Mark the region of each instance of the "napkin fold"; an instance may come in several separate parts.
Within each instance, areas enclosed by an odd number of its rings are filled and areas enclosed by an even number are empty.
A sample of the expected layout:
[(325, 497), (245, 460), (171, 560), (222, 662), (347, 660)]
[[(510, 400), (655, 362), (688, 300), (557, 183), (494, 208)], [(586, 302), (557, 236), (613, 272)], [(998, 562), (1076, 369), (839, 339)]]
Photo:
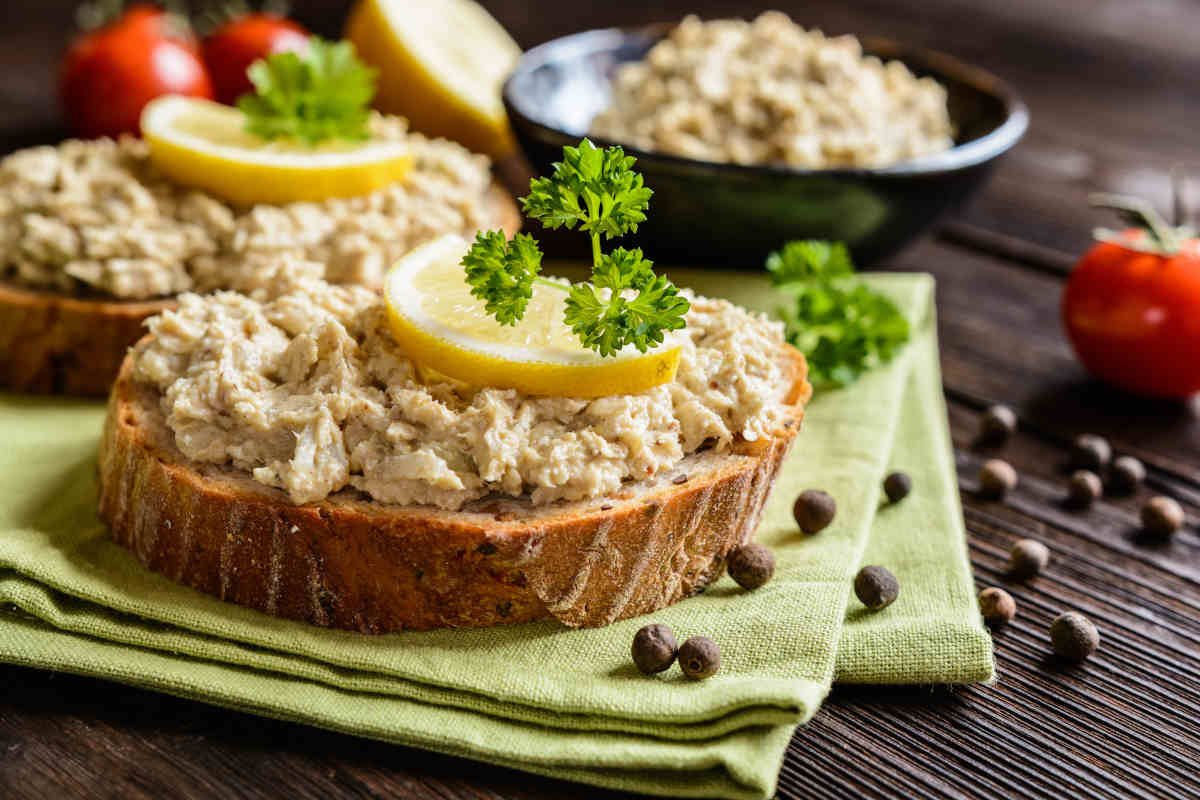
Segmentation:
[[(242, 710), (598, 785), (653, 794), (758, 798), (771, 795), (793, 729), (813, 715), (834, 681), (889, 683), (962, 683), (989, 680), (993, 671), (991, 643), (976, 610), (941, 391), (929, 275), (870, 275), (870, 282), (893, 297), (913, 322), (913, 340), (895, 359), (846, 389), (817, 394), (756, 535), (777, 554), (777, 575), (758, 591), (744, 592), (725, 576), (703, 594), (651, 615), (592, 630), (570, 630), (554, 623), (367, 636), (276, 619), (192, 591), (144, 569), (128, 553), (110, 542), (95, 515), (95, 453), (103, 405), (58, 399), (0, 396), (0, 435), (8, 444), (0, 454), (0, 660), (111, 679)], [(670, 625), (680, 638), (707, 634), (722, 646), (722, 669), (708, 681), (693, 684), (674, 669), (653, 678), (638, 674), (627, 655), (633, 633), (650, 619)], [(780, 299), (764, 280), (745, 275), (671, 270), (678, 283), (769, 312)], [(882, 613), (868, 614), (849, 589), (861, 563), (886, 564), (901, 581), (900, 599)], [(831, 527), (811, 538), (796, 532), (790, 501), (808, 487), (824, 487), (838, 499), (839, 513)], [(889, 468), (905, 469), (914, 479), (914, 491), (904, 502), (885, 506), (879, 484)]]

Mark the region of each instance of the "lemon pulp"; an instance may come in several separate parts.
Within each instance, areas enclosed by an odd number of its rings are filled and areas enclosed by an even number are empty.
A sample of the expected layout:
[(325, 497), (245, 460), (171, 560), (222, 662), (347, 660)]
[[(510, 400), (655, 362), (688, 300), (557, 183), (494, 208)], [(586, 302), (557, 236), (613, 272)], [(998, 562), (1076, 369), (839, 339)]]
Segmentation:
[(515, 144), (501, 99), (501, 86), (522, 54), (519, 46), (488, 12), (472, 0), (359, 0), (350, 13), (344, 34), (362, 59), (379, 70), (375, 106), (382, 111), (407, 117), (416, 131), (452, 139), (498, 160), (514, 152)]

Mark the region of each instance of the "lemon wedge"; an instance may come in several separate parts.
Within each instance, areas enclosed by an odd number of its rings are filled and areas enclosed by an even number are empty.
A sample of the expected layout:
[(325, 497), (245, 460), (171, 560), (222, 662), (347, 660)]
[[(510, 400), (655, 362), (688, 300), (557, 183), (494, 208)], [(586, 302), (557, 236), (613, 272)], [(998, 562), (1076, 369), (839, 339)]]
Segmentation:
[(414, 162), (406, 143), (393, 140), (369, 140), (365, 142), (336, 141), (312, 147), (293, 142), (263, 140), (245, 131), (242, 111), (207, 100), (170, 94), (150, 102), (143, 111), (140, 124), (154, 164), (163, 174), (178, 183), (207, 191), (237, 205), (279, 204), (367, 194), (404, 179)]
[(407, 117), (416, 131), (456, 140), (471, 149), (499, 160), (513, 152), (515, 144), (501, 99), (501, 86), (521, 56), (521, 48), (489, 13), (472, 0), (359, 0), (348, 18), (344, 36), (354, 44), (359, 57), (379, 70), (375, 106), (383, 112)]
[(425, 371), (447, 376), (471, 385), (516, 389), (528, 395), (583, 397), (638, 393), (675, 379), (681, 348), (668, 337), (661, 346), (643, 354), (630, 346), (607, 358), (583, 346), (563, 320), (566, 293), (536, 283), (523, 319), (513, 326), (503, 326), (485, 311), (484, 303), (471, 295), (460, 263), (470, 244), (458, 235), (446, 235), (423, 245), (396, 262), (384, 280), (384, 295), (392, 334), (407, 356)]

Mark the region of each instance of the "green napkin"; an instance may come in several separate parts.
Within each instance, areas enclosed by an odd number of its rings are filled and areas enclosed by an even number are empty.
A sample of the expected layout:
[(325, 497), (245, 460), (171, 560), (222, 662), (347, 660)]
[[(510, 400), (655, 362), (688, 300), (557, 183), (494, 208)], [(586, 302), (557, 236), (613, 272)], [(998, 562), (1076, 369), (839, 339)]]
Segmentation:
[[(0, 660), (98, 676), (259, 713), (603, 786), (671, 795), (769, 797), (793, 728), (813, 715), (835, 678), (884, 682), (971, 682), (991, 678), (991, 644), (975, 609), (938, 378), (930, 277), (889, 275), (870, 278), (899, 302), (915, 323), (913, 342), (897, 358), (848, 389), (818, 395), (771, 499), (757, 537), (775, 550), (779, 566), (773, 582), (750, 594), (724, 578), (702, 595), (652, 615), (680, 635), (708, 634), (722, 646), (722, 672), (699, 685), (672, 671), (650, 679), (635, 672), (627, 648), (643, 617), (596, 630), (569, 630), (550, 622), (496, 628), (366, 636), (278, 620), (195, 593), (141, 568), (127, 552), (109, 542), (95, 516), (95, 446), (103, 410), (98, 404), (36, 398), (0, 397), (0, 430), (8, 446), (0, 453), (0, 599)], [(894, 569), (902, 584), (901, 598), (885, 612), (867, 617), (849, 591), (850, 579), (865, 555)], [(672, 276), (705, 292), (769, 311), (778, 298), (759, 278), (672, 270)], [(799, 535), (791, 518), (790, 502), (802, 488), (825, 487), (839, 499), (838, 520), (817, 537)], [(917, 486), (906, 502), (880, 510), (880, 481), (890, 464), (912, 473)]]

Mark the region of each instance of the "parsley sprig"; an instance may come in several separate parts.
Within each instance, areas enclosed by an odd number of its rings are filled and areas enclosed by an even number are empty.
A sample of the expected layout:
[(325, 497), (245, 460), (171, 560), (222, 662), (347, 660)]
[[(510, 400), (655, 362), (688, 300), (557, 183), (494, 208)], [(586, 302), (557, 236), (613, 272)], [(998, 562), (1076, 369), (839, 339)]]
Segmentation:
[(811, 379), (818, 386), (842, 386), (851, 383), (868, 370), (891, 359), (910, 336), (908, 321), (891, 300), (873, 291), (855, 277), (852, 260), (844, 244), (812, 240), (791, 242), (769, 256), (766, 265), (773, 283), (794, 296), (794, 306), (779, 311), (785, 323), (787, 339), (807, 356)]
[(250, 66), (247, 73), (256, 90), (238, 99), (237, 106), (246, 116), (246, 131), (267, 140), (290, 138), (310, 146), (332, 139), (360, 141), (368, 138), (369, 104), (375, 93), (376, 71), (366, 65), (357, 57), (353, 45), (347, 41), (332, 43), (313, 36), (307, 48), (299, 53), (290, 51), (272, 54)]
[(536, 283), (568, 293), (564, 320), (585, 346), (606, 357), (631, 344), (643, 353), (662, 342), (667, 331), (683, 328), (690, 304), (666, 277), (658, 274), (640, 249), (617, 248), (604, 253), (601, 242), (634, 232), (645, 219), (652, 191), (644, 185), (642, 176), (631, 169), (636, 161), (619, 147), (598, 148), (585, 138), (578, 147), (564, 147), (563, 161), (554, 164), (553, 175), (532, 180), (529, 195), (521, 200), (525, 213), (547, 228), (579, 229), (591, 235), (593, 266), (590, 282), (569, 285), (539, 277), (542, 255), (534, 237), (520, 233), (507, 243), (502, 231), (481, 232), (462, 262), (472, 295), (484, 301), (486, 310), (502, 324), (514, 325), (522, 318)]

